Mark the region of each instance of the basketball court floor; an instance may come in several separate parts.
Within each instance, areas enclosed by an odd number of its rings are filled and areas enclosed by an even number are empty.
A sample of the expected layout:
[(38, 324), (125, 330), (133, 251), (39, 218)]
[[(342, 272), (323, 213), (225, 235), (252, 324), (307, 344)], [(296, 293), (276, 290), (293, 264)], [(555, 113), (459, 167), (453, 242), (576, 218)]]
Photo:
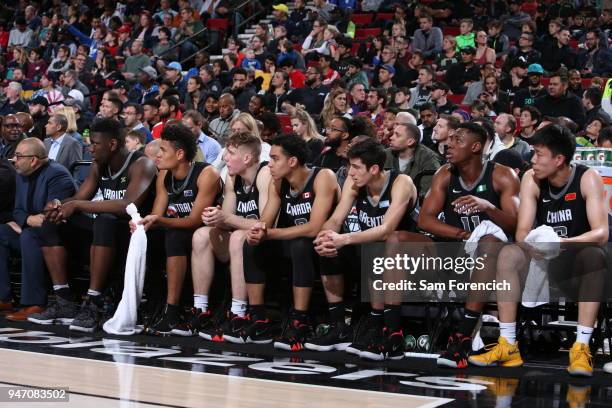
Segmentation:
[[(291, 353), (274, 350), (271, 345), (236, 345), (206, 342), (199, 338), (159, 338), (147, 336), (118, 337), (99, 332), (88, 336), (68, 331), (66, 327), (37, 325), (6, 321), (0, 316), (0, 406), (43, 407), (227, 407), (280, 408), (309, 407), (321, 408), (412, 407), (529, 407), (612, 407), (612, 376), (601, 371), (602, 361), (597, 361), (594, 377), (590, 379), (571, 378), (565, 371), (567, 354), (561, 353), (550, 356), (529, 356), (526, 366), (517, 369), (472, 367), (459, 371), (436, 368), (434, 356), (410, 357), (403, 360), (381, 363), (366, 362), (339, 352), (325, 353), (305, 352)], [(17, 403), (18, 397), (9, 398), (6, 386), (15, 389), (66, 388), (68, 401)]]

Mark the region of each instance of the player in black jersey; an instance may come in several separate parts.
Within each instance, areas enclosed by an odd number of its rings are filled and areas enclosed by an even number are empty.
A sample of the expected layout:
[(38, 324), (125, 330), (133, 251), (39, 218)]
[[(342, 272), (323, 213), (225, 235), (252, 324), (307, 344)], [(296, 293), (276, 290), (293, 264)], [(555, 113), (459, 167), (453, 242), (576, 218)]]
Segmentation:
[[(570, 351), (568, 372), (573, 375), (591, 376), (593, 371), (589, 342), (596, 319), (605, 282), (604, 277), (606, 270), (605, 254), (601, 246), (608, 241), (608, 222), (604, 186), (598, 172), (585, 166), (570, 163), (575, 151), (575, 138), (568, 129), (557, 125), (548, 125), (535, 133), (532, 138), (535, 153), (532, 159), (533, 168), (525, 173), (521, 184), (519, 213), (516, 234), (517, 245), (506, 246), (499, 254), (497, 280), (505, 279), (518, 289), (524, 284), (531, 258), (540, 259), (544, 254), (523, 243), (534, 226), (551, 226), (560, 238), (562, 251), (560, 256), (549, 261), (548, 270), (551, 284), (576, 281), (577, 285), (577, 295), (567, 294), (570, 299), (578, 301), (578, 318), (577, 339)], [(506, 297), (498, 294), (498, 305), (500, 325), (500, 336), (498, 344), (490, 352), (480, 356), (471, 356), (469, 362), (481, 366), (497, 365), (510, 366), (519, 366), (523, 364), (516, 339), (517, 301), (521, 301), (521, 291)]]
[[(305, 345), (307, 349), (322, 351), (347, 349), (365, 358), (377, 360), (403, 358), (403, 336), (400, 324), (400, 302), (381, 298), (372, 292), (373, 326), (379, 330), (368, 345), (351, 344), (351, 331), (345, 323), (345, 310), (343, 302), (344, 281), (342, 272), (347, 269), (346, 256), (359, 258), (360, 254), (357, 245), (367, 243), (385, 241), (393, 242), (409, 240), (406, 236), (416, 227), (410, 216), (417, 199), (416, 189), (410, 177), (392, 170), (384, 171), (386, 155), (384, 148), (379, 142), (373, 139), (368, 139), (352, 146), (348, 152), (350, 166), (347, 179), (343, 185), (341, 199), (329, 220), (324, 224), (314, 243), (316, 251), (321, 257), (321, 271), (324, 287), (329, 304), (330, 326), (329, 331), (320, 336), (310, 339)], [(340, 230), (344, 221), (355, 203), (361, 231), (341, 234)], [(338, 256), (341, 250), (343, 257)]]
[[(156, 194), (152, 213), (144, 217), (140, 222), (146, 230), (153, 228), (163, 228), (166, 260), (167, 290), (166, 305), (158, 318), (146, 327), (146, 332), (155, 335), (169, 335), (180, 322), (180, 298), (184, 279), (187, 272), (193, 233), (202, 223), (200, 215), (205, 208), (214, 204), (221, 197), (221, 183), (219, 175), (215, 168), (208, 164), (194, 162), (197, 146), (192, 133), (187, 127), (179, 123), (166, 125), (161, 134), (160, 150), (157, 156), (157, 165), (159, 169), (156, 184)], [(130, 228), (135, 229), (133, 223)]]
[[(125, 147), (120, 123), (111, 119), (101, 119), (93, 123), (90, 129), (91, 150), (93, 161), (89, 174), (74, 196), (61, 202), (50, 202), (46, 208), (47, 220), (59, 223), (68, 219), (68, 224), (93, 230), (93, 238), (90, 254), (90, 284), (87, 297), (79, 312), (69, 329), (86, 332), (92, 332), (98, 327), (103, 304), (102, 292), (105, 287), (106, 278), (113, 264), (119, 241), (127, 246), (129, 231), (126, 207), (133, 202), (140, 210), (143, 215), (149, 213), (151, 206), (151, 191), (156, 171), (155, 164), (141, 153), (128, 151)], [(64, 246), (52, 248), (55, 253), (50, 259), (48, 268), (60, 274), (66, 274), (67, 253)], [(92, 201), (99, 188), (102, 193), (102, 200)], [(77, 213), (98, 214), (95, 219)], [(121, 236), (127, 239), (120, 240)]]
[(305, 340), (311, 333), (307, 315), (318, 258), (313, 246), (313, 240), (320, 231), (323, 224), (330, 214), (340, 195), (340, 188), (332, 171), (328, 169), (310, 168), (305, 166), (308, 156), (308, 148), (305, 141), (294, 136), (283, 136), (273, 139), (269, 166), (272, 179), (268, 192), (268, 200), (260, 221), (248, 231), (244, 253), (245, 278), (249, 297), (249, 315), (251, 323), (238, 332), (230, 341), (243, 342), (270, 343), (272, 339), (270, 322), (267, 318), (264, 303), (264, 295), (266, 272), (262, 269), (270, 269), (277, 273), (281, 272), (279, 264), (284, 260), (291, 262), (294, 306), (282, 335), (273, 345), (277, 348), (294, 351), (302, 350)]
[[(519, 181), (515, 173), (509, 168), (490, 162), (482, 162), (483, 148), (487, 139), (486, 131), (482, 126), (472, 123), (463, 123), (449, 136), (446, 156), (449, 163), (441, 168), (434, 177), (431, 188), (424, 201), (420, 212), (418, 227), (442, 240), (467, 240), (481, 221), (490, 220), (499, 227), (509, 236), (514, 235), (518, 210)], [(484, 304), (481, 299), (474, 299), (478, 294), (470, 293), (466, 302), (464, 315), (457, 332), (450, 337), (447, 351), (438, 358), (438, 364), (450, 367), (461, 368), (467, 366), (468, 353), (471, 349), (471, 337), (478, 322)], [(495, 273), (499, 239), (491, 235), (485, 235), (479, 239), (477, 255), (486, 253), (485, 267), (481, 269), (475, 268), (470, 278), (472, 282), (486, 282), (491, 280)], [(439, 219), (440, 212), (444, 216), (444, 221)]]
[[(222, 207), (212, 206), (205, 208), (201, 218), (206, 226), (197, 230), (193, 238), (192, 265), (195, 317), (191, 325), (194, 330), (199, 332), (199, 336), (205, 339), (215, 341), (224, 341), (224, 334), (230, 335), (246, 322), (247, 295), (243, 263), (243, 249), (247, 231), (259, 220), (261, 211), (265, 206), (268, 196), (268, 188), (271, 178), (267, 162), (260, 163), (261, 139), (250, 132), (238, 132), (230, 135), (225, 146), (224, 160), (227, 166), (228, 174), (225, 179), (224, 188), (224, 199)], [(208, 307), (208, 297), (214, 274), (214, 264), (215, 258), (222, 262), (229, 262), (230, 266), (232, 297), (232, 307), (219, 322), (213, 321), (211, 312)]]

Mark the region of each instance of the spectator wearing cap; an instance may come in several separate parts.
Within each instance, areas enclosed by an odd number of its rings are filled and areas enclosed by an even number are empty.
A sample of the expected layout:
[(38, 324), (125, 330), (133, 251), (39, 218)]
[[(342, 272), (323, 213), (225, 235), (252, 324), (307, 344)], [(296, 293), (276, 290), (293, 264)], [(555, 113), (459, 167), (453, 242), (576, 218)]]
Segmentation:
[(411, 94), (409, 104), (410, 107), (417, 107), (422, 104), (430, 101), (430, 96), (433, 83), (434, 72), (430, 66), (422, 65), (418, 71), (417, 86), (410, 89)]
[(143, 54), (143, 42), (139, 40), (133, 40), (131, 47), (131, 54), (125, 61), (125, 63), (122, 69), (123, 76), (129, 81), (134, 81), (140, 69), (145, 67), (150, 66), (151, 62), (149, 57), (145, 54)]
[[(411, 86), (413, 81), (418, 75), (414, 75), (414, 79), (410, 73), (408, 69), (417, 70), (421, 66), (423, 61), (420, 52), (414, 52), (409, 65), (407, 68), (397, 61), (397, 53), (395, 49), (389, 45), (385, 45), (382, 50), (381, 57), (381, 65), (389, 65), (395, 69), (395, 74), (393, 83), (397, 86)], [(377, 87), (380, 83), (378, 77), (379, 71), (375, 71), (374, 77), (371, 83)]]
[(540, 52), (534, 49), (534, 34), (530, 33), (521, 33), (518, 42), (518, 47), (512, 47), (508, 54), (504, 67), (504, 71), (510, 71), (512, 67), (520, 61), (527, 66), (534, 63), (541, 63), (541, 56)]
[(183, 76), (182, 71), (182, 65), (178, 62), (174, 61), (167, 66), (165, 73), (165, 78), (171, 82), (173, 87), (179, 92), (180, 100), (184, 100), (186, 92), (186, 81)]
[(17, 82), (10, 82), (4, 90), (5, 94), (7, 98), (1, 106), (0, 104), (0, 115), (4, 115), (13, 114), (19, 112), (29, 112), (28, 106), (25, 104), (21, 98), (22, 86)]
[(581, 101), (579, 98), (568, 91), (568, 77), (560, 73), (555, 73), (550, 78), (547, 95), (537, 98), (534, 106), (541, 112), (542, 116), (547, 116), (556, 117), (563, 116), (571, 119), (580, 127), (584, 127), (586, 120), (586, 113)]
[(362, 69), (362, 63), (360, 59), (353, 56), (347, 60), (348, 68), (346, 75), (344, 78), (346, 82), (346, 87), (350, 90), (354, 84), (363, 84), (364, 89), (368, 89), (369, 85), (369, 80), (366, 73)]
[(129, 103), (123, 106), (123, 118), (126, 129), (127, 128), (131, 131), (136, 131), (144, 135), (146, 143), (147, 143), (153, 140), (152, 133), (143, 125), (144, 110), (142, 105), (137, 103)]
[(446, 73), (444, 82), (449, 85), (453, 93), (458, 94), (465, 94), (470, 84), (479, 80), (480, 78), (480, 73), (479, 68), (474, 62), (476, 51), (474, 47), (465, 47), (461, 49), (461, 62), (451, 65), (448, 69)]
[(541, 48), (541, 63), (545, 71), (550, 72), (556, 71), (563, 66), (568, 69), (573, 69), (576, 65), (576, 54), (569, 45), (571, 35), (567, 27), (563, 27), (556, 35), (556, 41), (544, 44)]
[(388, 90), (394, 86), (392, 81), (395, 75), (395, 68), (389, 64), (385, 64), (380, 66), (378, 71), (379, 73), (379, 87)]
[(437, 54), (442, 52), (443, 42), (443, 33), (439, 27), (433, 27), (433, 18), (427, 14), (421, 14), (418, 19), (420, 28), (415, 31), (412, 43), (412, 51), (420, 51), (426, 59), (434, 58)]
[(543, 67), (539, 64), (530, 64), (527, 70), (528, 86), (517, 91), (514, 97), (513, 106), (522, 108), (526, 106), (532, 106), (535, 102), (536, 99), (546, 94), (546, 89), (541, 83), (541, 78), (544, 73)]
[(34, 137), (43, 141), (46, 136), (46, 132), (45, 128), (49, 118), (47, 111), (49, 104), (47, 99), (43, 96), (37, 96), (28, 102), (30, 115), (32, 116), (33, 122), (33, 126), (30, 130), (26, 132), (26, 137)]
[(529, 84), (528, 78), (527, 77), (528, 63), (524, 57), (519, 58), (514, 60), (510, 67), (509, 74), (505, 72), (502, 72), (502, 78), (500, 82), (500, 89), (506, 92), (512, 100), (519, 90), (527, 88)]
[(9, 48), (17, 46), (28, 47), (33, 38), (34, 32), (27, 25), (24, 17), (20, 16), (15, 19), (15, 27), (10, 30), (8, 45)]
[(578, 56), (578, 67), (582, 67), (582, 74), (587, 75), (609, 75), (612, 71), (612, 53), (609, 48), (608, 44), (607, 35), (599, 29), (589, 29), (586, 34), (586, 39), (585, 43), (586, 49), (580, 52)]
[(156, 82), (158, 77), (157, 72), (154, 67), (148, 66), (139, 70), (138, 77), (138, 82), (135, 87), (135, 88), (141, 95), (139, 103), (144, 103), (144, 101), (157, 97), (159, 92), (159, 88)]
[(112, 89), (117, 92), (118, 97), (122, 104), (125, 104), (129, 102), (128, 93), (130, 89), (130, 88), (127, 82), (122, 80), (118, 80), (113, 83)]
[(68, 123), (66, 116), (59, 114), (54, 114), (49, 119), (45, 128), (47, 137), (45, 138), (44, 143), (48, 158), (62, 165), (67, 169), (71, 169), (71, 166), (77, 161), (82, 160), (82, 154), (83, 150), (81, 144), (77, 140), (66, 134)]
[(443, 82), (434, 82), (431, 89), (431, 94), (430, 96), (431, 102), (435, 103), (436, 111), (440, 114), (445, 114), (449, 115), (459, 107), (454, 104), (447, 99), (447, 96), (450, 91), (448, 85)]

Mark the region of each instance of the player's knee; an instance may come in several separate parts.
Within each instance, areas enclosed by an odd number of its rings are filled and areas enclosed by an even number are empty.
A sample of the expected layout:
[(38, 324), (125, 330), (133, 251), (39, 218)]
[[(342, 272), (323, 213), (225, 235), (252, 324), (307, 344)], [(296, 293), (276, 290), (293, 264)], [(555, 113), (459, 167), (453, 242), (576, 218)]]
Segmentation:
[(229, 248), (230, 254), (242, 254), (244, 244), (246, 240), (246, 231), (242, 230), (237, 230), (232, 232), (230, 236), (229, 243)]
[(303, 256), (311, 256), (314, 249), (312, 239), (308, 238), (295, 238), (289, 242), (290, 250), (291, 254), (294, 259), (299, 259)]
[(201, 227), (194, 232), (192, 239), (192, 246), (194, 250), (196, 250), (206, 246), (210, 243), (210, 233), (211, 227)]
[(500, 251), (498, 257), (498, 271), (502, 267), (512, 266), (516, 269), (517, 268), (522, 268), (525, 264), (527, 259), (525, 254), (523, 250), (517, 245), (512, 244), (504, 246)]

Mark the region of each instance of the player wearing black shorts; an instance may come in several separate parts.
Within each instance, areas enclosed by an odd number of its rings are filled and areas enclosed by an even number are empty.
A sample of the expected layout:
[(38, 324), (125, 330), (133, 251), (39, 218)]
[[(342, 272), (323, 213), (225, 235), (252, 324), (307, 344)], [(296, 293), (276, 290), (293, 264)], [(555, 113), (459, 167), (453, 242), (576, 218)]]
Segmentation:
[(193, 161), (197, 151), (197, 146), (192, 133), (186, 126), (177, 123), (165, 126), (161, 135), (160, 151), (157, 156), (157, 165), (160, 170), (156, 182), (156, 195), (152, 213), (144, 217), (140, 222), (146, 230), (153, 228), (163, 228), (166, 258), (167, 292), (166, 305), (158, 318), (146, 327), (146, 333), (156, 335), (169, 335), (180, 322), (180, 297), (185, 276), (187, 272), (193, 233), (202, 223), (200, 215), (204, 208), (212, 205), (221, 199), (221, 183), (219, 175), (215, 168), (207, 163), (197, 163)]
[[(468, 239), (476, 227), (484, 220), (489, 220), (498, 226), (510, 237), (515, 233), (518, 207), (519, 179), (510, 168), (490, 162), (482, 162), (483, 147), (487, 139), (486, 131), (482, 126), (472, 123), (462, 123), (449, 138), (446, 156), (449, 163), (441, 168), (434, 177), (431, 188), (424, 201), (420, 212), (418, 224), (419, 228), (434, 235), (437, 239), (459, 241)], [(472, 334), (479, 320), (484, 303), (473, 294), (468, 294), (463, 318), (459, 325), (457, 332), (450, 337), (447, 351), (438, 358), (438, 365), (459, 368), (467, 366), (468, 354), (471, 350)], [(495, 275), (495, 270), (499, 239), (491, 235), (480, 237), (477, 255), (486, 253), (485, 267), (481, 269), (475, 268), (470, 278), (472, 282), (489, 282)], [(438, 217), (442, 212), (443, 220)]]
[[(568, 296), (578, 301), (578, 316), (577, 339), (570, 351), (568, 372), (573, 375), (591, 376), (593, 371), (589, 342), (596, 319), (605, 284), (604, 275), (606, 271), (605, 254), (601, 246), (607, 242), (609, 233), (604, 186), (598, 172), (580, 164), (570, 164), (575, 150), (575, 138), (568, 129), (557, 125), (549, 125), (534, 134), (532, 138), (535, 153), (532, 159), (533, 168), (524, 175), (521, 185), (520, 204), (516, 237), (518, 244), (504, 247), (499, 256), (497, 279), (507, 279), (514, 287), (522, 287), (528, 272), (528, 267), (532, 258), (540, 259), (544, 255), (523, 242), (534, 226), (551, 226), (560, 238), (562, 251), (560, 256), (549, 261), (548, 269), (551, 285), (577, 282), (577, 294)], [(516, 338), (517, 303), (521, 298), (521, 293), (516, 293), (513, 298), (500, 300), (502, 295), (497, 296), (500, 325), (500, 337), (497, 345), (487, 353), (469, 358), (470, 363), (481, 366), (500, 365), (509, 367), (523, 365)]]
[[(155, 164), (142, 153), (129, 151), (125, 148), (120, 123), (112, 119), (100, 119), (93, 123), (90, 129), (91, 150), (93, 161), (89, 174), (74, 196), (62, 201), (49, 203), (46, 207), (46, 219), (60, 224), (67, 219), (69, 225), (92, 230), (93, 238), (90, 254), (90, 284), (87, 298), (82, 305), (79, 312), (70, 325), (70, 329), (85, 332), (92, 332), (99, 326), (103, 303), (102, 291), (105, 287), (107, 276), (113, 265), (119, 239), (123, 236), (130, 236), (126, 208), (130, 203), (134, 203), (143, 215), (151, 212), (153, 180), (156, 174)], [(47, 266), (52, 276), (61, 276), (66, 279), (67, 252), (64, 246), (54, 246), (52, 255), (47, 258)], [(99, 189), (102, 194), (102, 200), (91, 201)], [(97, 214), (95, 220), (79, 213)]]
[(301, 350), (307, 337), (311, 336), (311, 329), (308, 320), (308, 309), (313, 283), (317, 269), (318, 258), (313, 246), (313, 240), (320, 231), (323, 224), (330, 214), (340, 195), (340, 188), (332, 171), (328, 169), (308, 168), (305, 164), (308, 157), (308, 148), (305, 141), (294, 136), (280, 136), (272, 142), (269, 165), (272, 181), (268, 191), (268, 200), (260, 221), (249, 230), (244, 250), (244, 263), (249, 301), (249, 321), (232, 336), (224, 336), (228, 341), (241, 342), (269, 343), (273, 341), (271, 334), (271, 324), (267, 318), (264, 303), (264, 294), (266, 275), (264, 268), (273, 269), (275, 273), (281, 273), (278, 263), (284, 258), (290, 260), (292, 268), (293, 309), (281, 336), (273, 345), (277, 348), (294, 351)]
[[(205, 208), (202, 217), (205, 226), (196, 231), (193, 238), (192, 265), (195, 316), (192, 322), (192, 335), (196, 330), (201, 338), (213, 341), (224, 341), (224, 333), (230, 334), (234, 332), (236, 327), (240, 327), (246, 318), (248, 298), (244, 276), (243, 257), (243, 248), (247, 232), (260, 218), (261, 211), (266, 205), (271, 177), (267, 162), (260, 163), (261, 139), (249, 132), (238, 132), (230, 135), (226, 143), (223, 157), (228, 171), (224, 185), (224, 199), (222, 207), (212, 206)], [(224, 317), (217, 322), (208, 306), (209, 293), (214, 275), (215, 258), (222, 262), (229, 262), (231, 279), (232, 301), (230, 310), (226, 312)]]
[[(400, 323), (400, 301), (388, 299), (372, 294), (370, 325), (374, 332), (367, 343), (352, 343), (351, 330), (345, 323), (345, 311), (343, 295), (344, 281), (342, 273), (347, 269), (347, 263), (340, 260), (339, 251), (347, 252), (354, 257), (360, 255), (358, 245), (374, 242), (399, 241), (398, 232), (405, 234), (417, 227), (410, 216), (417, 199), (416, 189), (410, 177), (394, 171), (385, 171), (384, 167), (386, 156), (384, 147), (374, 139), (367, 139), (353, 145), (348, 152), (349, 165), (348, 176), (344, 184), (340, 201), (334, 212), (314, 241), (316, 251), (321, 257), (321, 274), (329, 306), (330, 328), (326, 333), (308, 340), (304, 347), (316, 351), (346, 350), (365, 358), (377, 360), (404, 358), (403, 335)], [(353, 207), (355, 202), (360, 232), (339, 233), (344, 222)]]

